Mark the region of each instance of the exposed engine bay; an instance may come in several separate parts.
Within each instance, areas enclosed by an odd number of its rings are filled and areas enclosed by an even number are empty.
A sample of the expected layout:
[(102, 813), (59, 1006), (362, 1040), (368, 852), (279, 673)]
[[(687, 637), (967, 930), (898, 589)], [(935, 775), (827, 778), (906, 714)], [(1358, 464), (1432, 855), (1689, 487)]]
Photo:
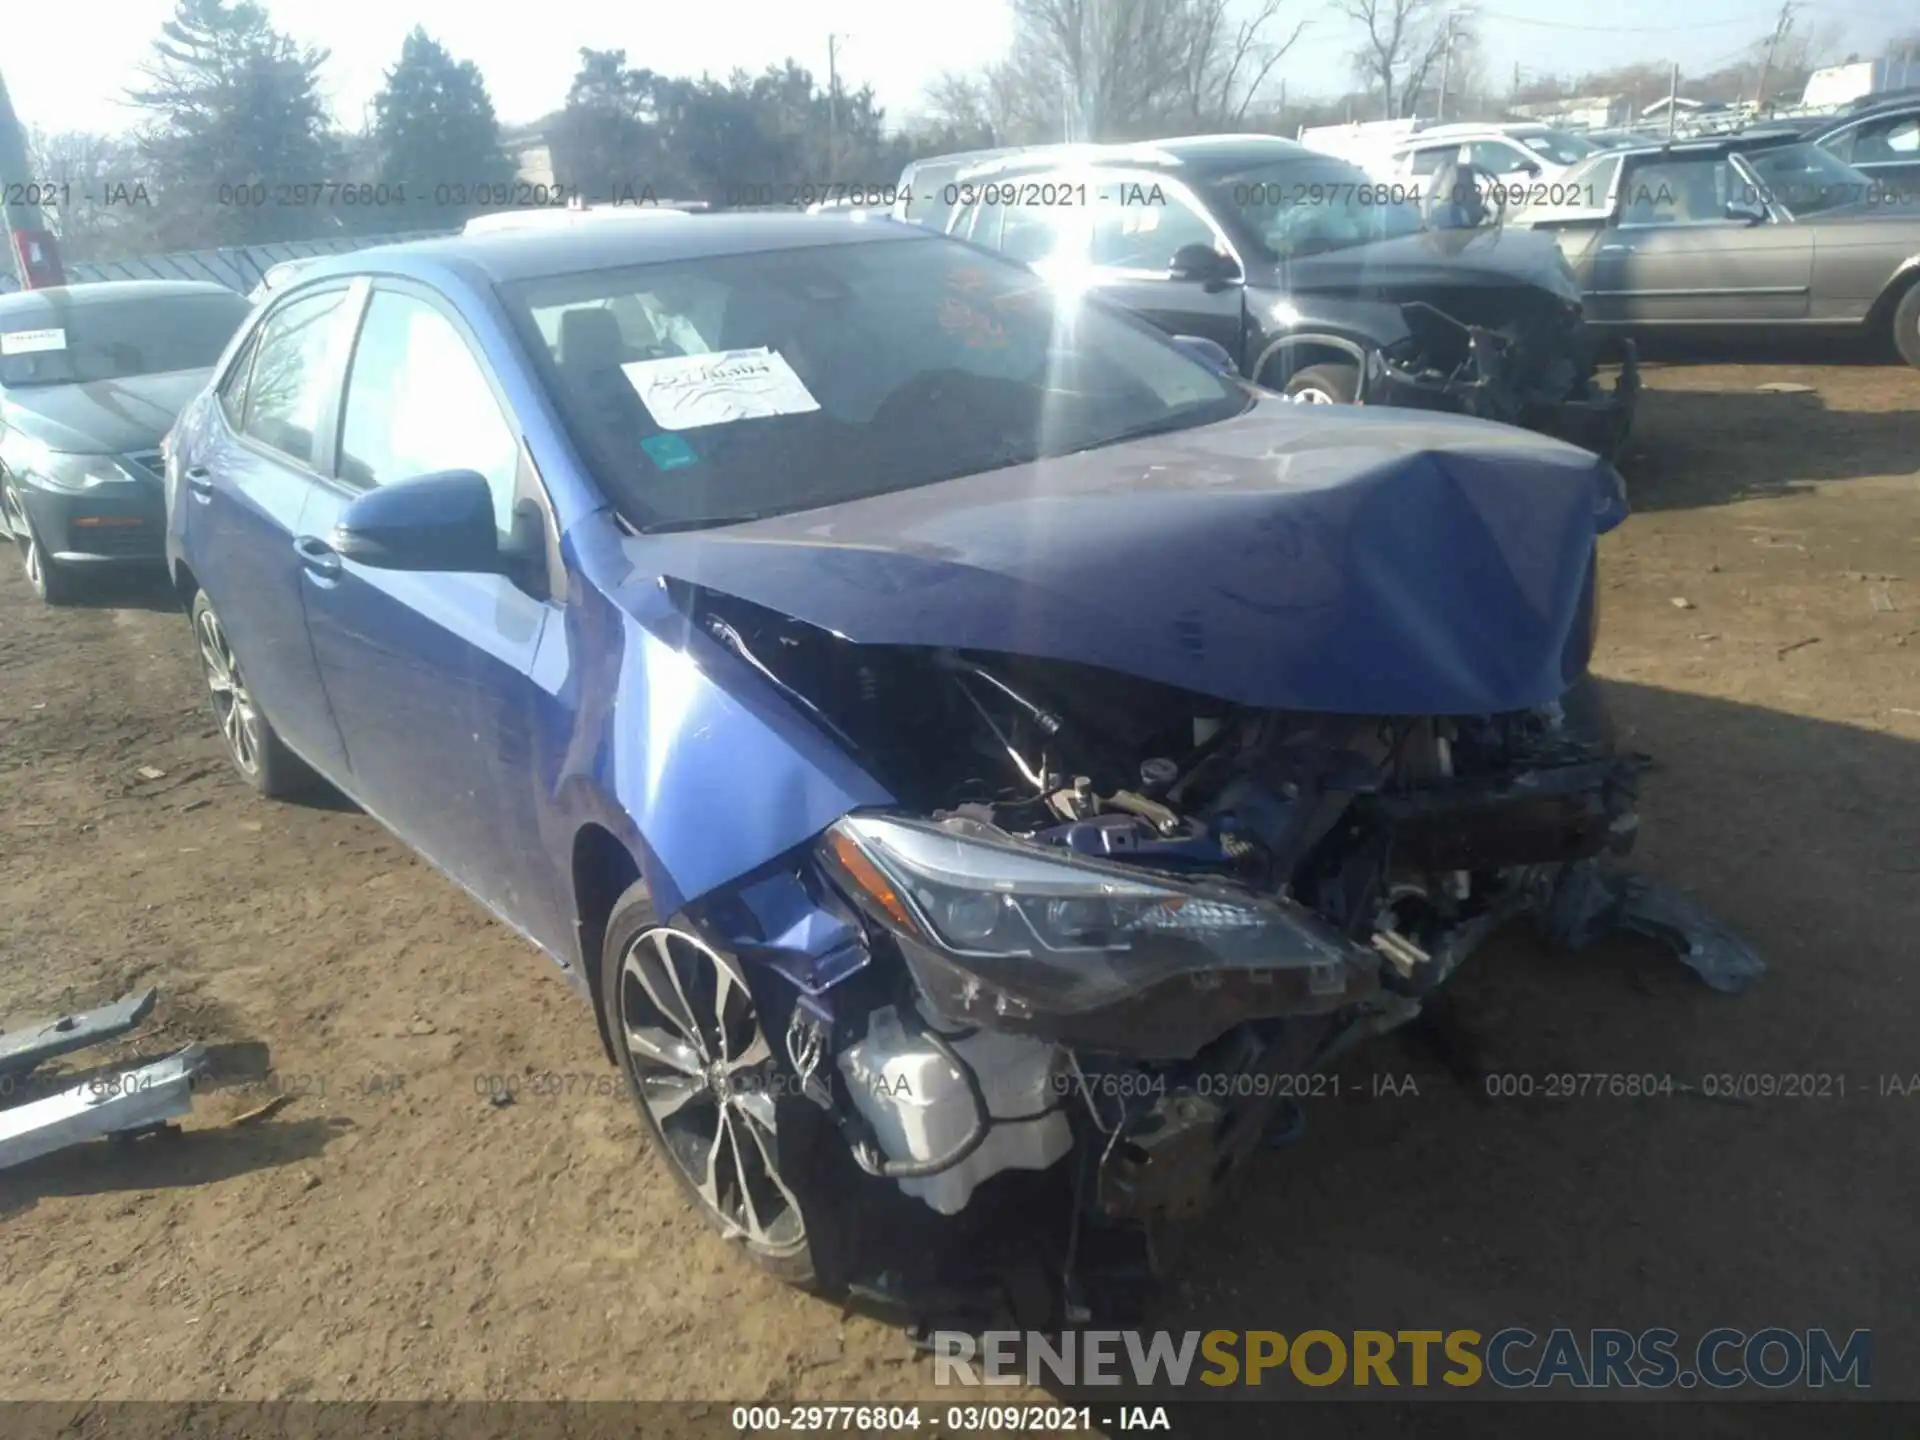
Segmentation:
[(1621, 374), (1610, 389), (1601, 387), (1579, 303), (1535, 287), (1511, 286), (1447, 294), (1444, 308), (1418, 299), (1400, 306), (1409, 335), (1370, 356), (1363, 396), (1372, 402), (1455, 411), (1547, 433), (1612, 457), (1629, 434), (1640, 385), (1635, 348), (1625, 341)]
[(1356, 1042), (1403, 1024), (1495, 928), (1523, 914), (1570, 946), (1620, 924), (1666, 940), (1717, 989), (1741, 989), (1762, 967), (1749, 949), (1673, 895), (1604, 865), (1633, 847), (1640, 757), (1615, 752), (1598, 696), (1583, 681), (1559, 705), (1486, 717), (1354, 716), (1253, 709), (1080, 663), (907, 646), (857, 645), (745, 601), (684, 585), (675, 598), (698, 627), (771, 681), (898, 797), (897, 810), (843, 819), (792, 885), (807, 895), (777, 923), (734, 917), (731, 941), (744, 952), (809, 908), (851, 918), (842, 961), (796, 977), (786, 1048), (802, 1093), (829, 1117), (859, 1169), (947, 1218), (969, 1209), (982, 1185), (1017, 1171), (1060, 1176), (1073, 1192), (1061, 1273), (1073, 1276), (1085, 1225), (1132, 1227), (1150, 1238), (1200, 1213), (1275, 1125), (1293, 1120), (1290, 1085), (1330, 1064)]

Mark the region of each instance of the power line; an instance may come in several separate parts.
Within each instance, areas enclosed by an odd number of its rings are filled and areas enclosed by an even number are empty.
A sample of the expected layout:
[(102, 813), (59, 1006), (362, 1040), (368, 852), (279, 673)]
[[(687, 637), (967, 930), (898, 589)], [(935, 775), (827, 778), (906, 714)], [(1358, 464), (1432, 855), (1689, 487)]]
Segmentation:
[(1769, 23), (1774, 17), (1771, 13), (1684, 25), (1638, 26), (1599, 26), (1578, 24), (1513, 15), (1502, 12), (1481, 10), (1477, 13), (1480, 18), (1495, 19), (1510, 24), (1594, 33), (1645, 34), (1663, 34), (1740, 26), (1757, 26)]

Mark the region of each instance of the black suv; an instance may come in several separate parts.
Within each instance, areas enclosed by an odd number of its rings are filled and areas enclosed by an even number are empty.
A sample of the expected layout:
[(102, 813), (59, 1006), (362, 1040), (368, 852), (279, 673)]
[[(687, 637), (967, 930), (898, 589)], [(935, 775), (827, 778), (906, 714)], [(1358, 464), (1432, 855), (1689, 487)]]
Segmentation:
[(1494, 223), (1443, 229), (1444, 216), (1405, 185), (1378, 182), (1347, 162), (1272, 136), (1211, 136), (1120, 146), (1041, 147), (917, 162), (903, 172), (895, 215), (1020, 259), (1056, 283), (1085, 286), (1135, 310), (1169, 332), (1216, 341), (1247, 378), (1308, 403), (1379, 403), (1461, 411), (1555, 434), (1611, 456), (1628, 433), (1638, 383), (1630, 347), (1622, 379), (1610, 390), (1599, 386), (1574, 276), (1550, 238), (1500, 226), (1500, 194), (1478, 206)]

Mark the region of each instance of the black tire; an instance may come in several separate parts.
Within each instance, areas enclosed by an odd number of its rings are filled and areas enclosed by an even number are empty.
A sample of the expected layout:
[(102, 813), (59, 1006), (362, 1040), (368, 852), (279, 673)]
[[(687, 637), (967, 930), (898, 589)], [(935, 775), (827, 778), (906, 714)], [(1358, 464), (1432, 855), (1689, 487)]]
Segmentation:
[[(740, 1243), (755, 1264), (782, 1281), (807, 1289), (817, 1285), (810, 1227), (802, 1202), (783, 1176), (775, 1100), (792, 1085), (782, 1043), (762, 1029), (761, 1011), (738, 960), (712, 946), (681, 917), (661, 922), (642, 883), (636, 883), (618, 900), (608, 921), (600, 964), (600, 993), (613, 1049), (651, 1144), (698, 1214), (717, 1232)], [(631, 1036), (650, 1035), (654, 1047), (636, 1062)], [(708, 1159), (705, 1182), (694, 1173), (702, 1150)], [(716, 1089), (716, 1070), (728, 1076)]]
[(1892, 320), (1893, 339), (1900, 355), (1909, 365), (1920, 369), (1920, 281), (1909, 286), (1894, 309)]
[(1356, 364), (1329, 363), (1306, 367), (1288, 378), (1282, 393), (1288, 398), (1307, 403), (1353, 404), (1358, 397), (1360, 370)]
[(16, 491), (10, 487), (5, 495), (5, 524), (18, 549), (24, 573), (32, 590), (43, 603), (57, 606), (69, 603), (76, 597), (78, 586), (73, 571), (50, 558), (40, 543)]
[(317, 782), (317, 774), (285, 745), (262, 710), (252, 699), (217, 616), (204, 591), (194, 595), (190, 610), (195, 644), (214, 713), (231, 761), (243, 780), (260, 795), (270, 798), (291, 798), (313, 789)]

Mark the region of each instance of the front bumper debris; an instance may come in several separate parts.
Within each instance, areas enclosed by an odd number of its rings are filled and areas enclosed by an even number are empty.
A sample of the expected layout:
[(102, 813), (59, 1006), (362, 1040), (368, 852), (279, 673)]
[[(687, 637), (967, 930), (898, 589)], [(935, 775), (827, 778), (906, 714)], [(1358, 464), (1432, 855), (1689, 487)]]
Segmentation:
[(1610, 388), (1603, 388), (1596, 379), (1574, 380), (1570, 364), (1566, 395), (1548, 404), (1525, 392), (1521, 381), (1532, 378), (1528, 360), (1491, 330), (1469, 326), (1466, 363), (1451, 371), (1417, 368), (1374, 350), (1368, 357), (1360, 397), (1363, 403), (1446, 410), (1531, 429), (1588, 449), (1608, 459), (1614, 459), (1630, 435), (1641, 389), (1636, 349), (1626, 340), (1621, 373)]
[(60, 1088), (24, 1083), (40, 1063), (128, 1033), (151, 1012), (157, 995), (152, 989), (109, 1005), (49, 1021), (0, 1037), (0, 1098), (16, 1101), (0, 1109), (0, 1171), (98, 1137), (144, 1132), (192, 1111), (192, 1082), (206, 1064), (206, 1051), (196, 1043), (162, 1059), (120, 1071), (95, 1072)]

